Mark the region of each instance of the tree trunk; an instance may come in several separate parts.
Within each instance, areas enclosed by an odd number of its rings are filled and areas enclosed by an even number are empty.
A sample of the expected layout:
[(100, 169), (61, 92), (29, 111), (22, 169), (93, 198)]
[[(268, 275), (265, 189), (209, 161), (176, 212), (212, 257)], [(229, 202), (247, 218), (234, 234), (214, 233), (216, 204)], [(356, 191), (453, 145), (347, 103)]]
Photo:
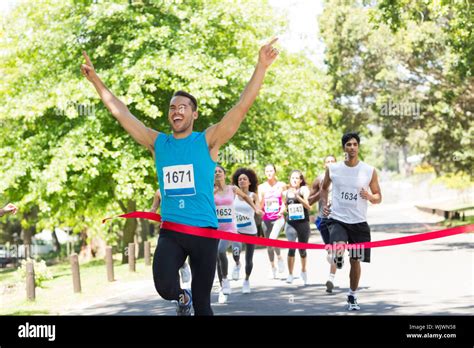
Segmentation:
[[(122, 264), (128, 263), (128, 244), (134, 242), (134, 238), (137, 226), (137, 222), (136, 219), (126, 219), (123, 231), (122, 248)], [(122, 201), (118, 201), (124, 213), (132, 212), (136, 210), (136, 202), (132, 200), (128, 200), (126, 208)]]
[(147, 240), (150, 226), (149, 228), (149, 221), (145, 219), (140, 219), (140, 221), (141, 227), (140, 232), (139, 249), (138, 258), (143, 258), (144, 256), (144, 244)]
[(33, 257), (32, 256), (33, 249), (32, 246), (32, 238), (33, 236), (36, 232), (36, 224), (38, 212), (38, 208), (37, 207), (33, 207), (29, 212), (24, 213), (23, 218), (24, 216), (24, 219), (31, 222), (34, 221), (35, 223), (30, 226), (22, 231), (21, 239), (23, 240), (25, 254), (25, 258)]
[(61, 244), (60, 244), (54, 227), (53, 229), (52, 236), (53, 242), (55, 249), (56, 252), (60, 253), (61, 249)]
[(407, 159), (408, 157), (408, 147), (405, 143), (402, 147), (403, 159), (403, 173), (405, 177), (411, 176), (410, 175), (410, 166)]
[(88, 229), (84, 228), (80, 235), (81, 247), (80, 254), (79, 252), (79, 257), (81, 262), (87, 262), (91, 260), (92, 256), (91, 246), (89, 242), (88, 244), (87, 238), (88, 240)]
[(34, 235), (35, 231), (35, 226), (30, 227), (23, 230), (23, 235), (22, 237), (24, 245), (24, 255), (25, 259), (31, 258), (32, 256), (32, 236)]

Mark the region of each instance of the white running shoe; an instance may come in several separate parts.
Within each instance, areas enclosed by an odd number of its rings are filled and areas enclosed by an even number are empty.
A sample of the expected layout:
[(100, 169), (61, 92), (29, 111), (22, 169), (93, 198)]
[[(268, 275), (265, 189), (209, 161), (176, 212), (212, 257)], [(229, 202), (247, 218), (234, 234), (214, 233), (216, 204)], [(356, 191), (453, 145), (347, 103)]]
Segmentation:
[(289, 274), (286, 280), (286, 283), (291, 284), (292, 284), (292, 283), (294, 279), (293, 275), (291, 274)]
[(180, 273), (181, 279), (183, 283), (188, 283), (191, 279), (191, 274), (189, 266), (186, 261), (180, 269)]
[(223, 304), (227, 302), (227, 295), (226, 295), (221, 291), (220, 290), (218, 297), (218, 302), (219, 304)]
[(240, 273), (241, 265), (239, 264), (237, 265), (235, 265), (232, 273), (232, 279), (235, 280), (239, 280), (240, 278)]
[(356, 297), (352, 295), (348, 295), (347, 298), (347, 310), (352, 311), (356, 311), (360, 310), (360, 307), (357, 301), (357, 299)]
[(269, 279), (277, 279), (277, 268), (275, 267), (274, 266), (269, 274)]
[(285, 267), (284, 262), (282, 258), (281, 257), (278, 261), (278, 269), (279, 273), (284, 273), (285, 269)]
[(304, 285), (307, 285), (307, 272), (301, 272), (301, 278), (303, 282)]
[(251, 293), (250, 284), (249, 285), (249, 280), (244, 280), (242, 289), (242, 293), (247, 294)]
[(227, 278), (222, 280), (222, 291), (224, 295), (230, 295), (231, 293), (231, 289), (229, 280)]

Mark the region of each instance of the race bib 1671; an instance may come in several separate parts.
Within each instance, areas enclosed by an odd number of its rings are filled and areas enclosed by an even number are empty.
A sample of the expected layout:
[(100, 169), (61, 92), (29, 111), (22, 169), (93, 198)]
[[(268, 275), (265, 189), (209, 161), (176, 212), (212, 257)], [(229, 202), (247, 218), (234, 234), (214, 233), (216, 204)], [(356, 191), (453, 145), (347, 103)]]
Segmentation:
[(163, 175), (164, 189), (165, 195), (170, 197), (177, 196), (190, 196), (196, 194), (193, 164), (183, 165), (168, 166), (163, 168)]

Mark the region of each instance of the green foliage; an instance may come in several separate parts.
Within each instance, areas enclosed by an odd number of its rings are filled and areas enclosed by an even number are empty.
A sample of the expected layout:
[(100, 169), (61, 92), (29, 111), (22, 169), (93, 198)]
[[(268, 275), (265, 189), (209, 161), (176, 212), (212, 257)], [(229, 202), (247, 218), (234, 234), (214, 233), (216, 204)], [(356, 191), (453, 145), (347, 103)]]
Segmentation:
[(375, 22), (382, 22), (388, 24), (393, 33), (401, 29), (407, 29), (410, 22), (420, 24), (426, 22), (430, 22), (434, 23), (441, 28), (446, 38), (446, 42), (457, 57), (453, 62), (452, 68), (462, 77), (469, 77), (473, 75), (474, 49), (474, 7), (471, 1), (467, 0), (436, 0), (438, 1), (410, 0), (395, 1), (389, 0), (380, 0), (378, 3), (378, 10), (373, 12)]
[[(467, 2), (443, 2), (415, 1), (380, 1), (379, 6), (353, 1), (332, 0), (328, 2), (320, 18), (321, 34), (327, 46), (326, 57), (336, 107), (341, 111), (340, 126), (347, 130), (359, 130), (363, 133), (370, 134), (366, 124), (381, 125), (384, 138), (401, 147), (409, 146), (411, 153), (422, 153), (439, 175), (443, 172), (470, 171), (474, 155), (470, 142), (474, 128), (473, 118), (474, 106), (471, 71), (472, 30), (472, 18), (468, 17)], [(456, 38), (466, 43), (469, 49), (458, 50), (452, 45)], [(456, 28), (467, 31), (456, 35)], [(423, 21), (419, 20), (419, 11), (423, 14)], [(452, 17), (457, 13), (461, 14), (459, 18)]]
[[(38, 230), (45, 227), (70, 226), (76, 234), (86, 229), (103, 237), (110, 243), (118, 243), (123, 221), (105, 225), (100, 224), (102, 217), (115, 215), (124, 207), (136, 205), (139, 210), (149, 209), (157, 184), (153, 160), (149, 153), (133, 141), (104, 107), (93, 88), (80, 73), (81, 52), (86, 49), (99, 75), (110, 90), (125, 102), (133, 114), (151, 128), (164, 132), (169, 132), (167, 113), (170, 96), (177, 89), (187, 90), (196, 96), (199, 102), (199, 116), (194, 129), (200, 132), (220, 120), (237, 101), (255, 66), (260, 45), (284, 27), (285, 21), (273, 13), (268, 3), (255, 0), (242, 2), (234, 0), (178, 1), (162, 0), (138, 2), (116, 1), (90, 2), (44, 0), (23, 2), (1, 21), (0, 100), (0, 173), (0, 195), (18, 203), (23, 228), (36, 225)], [(339, 112), (332, 107), (326, 79), (306, 57), (283, 53), (268, 73), (260, 95), (238, 133), (228, 146), (236, 151), (255, 150), (256, 160), (249, 165), (258, 169), (270, 161), (284, 167), (284, 176), (294, 167), (301, 168), (306, 174), (314, 177), (322, 166), (322, 157), (338, 148), (339, 132), (327, 122), (339, 119)]]

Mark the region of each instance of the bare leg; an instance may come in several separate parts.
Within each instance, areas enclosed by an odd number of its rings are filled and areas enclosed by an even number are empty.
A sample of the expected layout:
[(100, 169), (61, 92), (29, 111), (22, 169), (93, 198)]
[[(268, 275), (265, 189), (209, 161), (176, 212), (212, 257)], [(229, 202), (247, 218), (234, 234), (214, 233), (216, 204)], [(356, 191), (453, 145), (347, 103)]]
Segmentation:
[(293, 256), (288, 256), (288, 266), (289, 274), (292, 275), (293, 273), (294, 265), (295, 261), (295, 257)]
[(304, 272), (306, 272), (307, 257), (301, 257), (301, 262), (302, 272), (306, 273)]
[(352, 291), (356, 291), (358, 287), (361, 274), (361, 268), (360, 261), (358, 260), (350, 259), (351, 268), (350, 271), (350, 287)]

